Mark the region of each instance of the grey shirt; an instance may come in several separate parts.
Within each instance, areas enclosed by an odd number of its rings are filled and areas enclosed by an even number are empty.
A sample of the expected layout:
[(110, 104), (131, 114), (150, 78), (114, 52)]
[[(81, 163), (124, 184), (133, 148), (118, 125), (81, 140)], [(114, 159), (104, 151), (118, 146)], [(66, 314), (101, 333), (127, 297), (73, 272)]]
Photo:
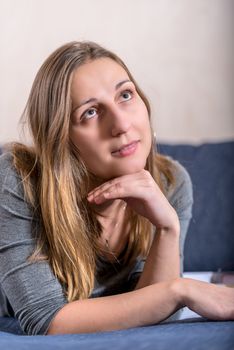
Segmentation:
[[(62, 286), (54, 275), (48, 263), (44, 261), (31, 263), (27, 259), (34, 251), (36, 243), (35, 228), (38, 224), (32, 213), (32, 209), (25, 200), (22, 182), (12, 163), (12, 157), (10, 152), (0, 156), (0, 316), (12, 316), (17, 318), (23, 331), (28, 335), (46, 334), (50, 324), (55, 315), (67, 302)], [(104, 259), (99, 259), (97, 266), (97, 272), (94, 289), (92, 293), (91, 298), (114, 294), (123, 293), (134, 289), (144, 267), (145, 259), (138, 258), (133, 266), (125, 266), (119, 262), (113, 263), (108, 262)], [(176, 185), (173, 189), (169, 189), (166, 194), (168, 200), (175, 209), (179, 217), (181, 230), (180, 241), (181, 274), (183, 269), (183, 251), (186, 234), (192, 214), (193, 195), (191, 180), (188, 173), (181, 164), (169, 158), (175, 164), (174, 173), (176, 180)]]

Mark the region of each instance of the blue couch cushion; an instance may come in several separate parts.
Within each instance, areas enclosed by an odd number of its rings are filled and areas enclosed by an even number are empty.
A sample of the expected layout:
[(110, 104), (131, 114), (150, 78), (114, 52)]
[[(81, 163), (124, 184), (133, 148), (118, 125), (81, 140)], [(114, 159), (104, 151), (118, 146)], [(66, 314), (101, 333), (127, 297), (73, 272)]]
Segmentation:
[(193, 183), (194, 193), (194, 198), (193, 217), (189, 229), (185, 245), (185, 271), (215, 271), (219, 269), (226, 271), (234, 271), (234, 142), (224, 142), (222, 143), (209, 143), (198, 146), (184, 145), (174, 145), (158, 144), (158, 151), (164, 154), (168, 154), (183, 164), (190, 174)]
[[(153, 350), (157, 349), (164, 350), (178, 349), (183, 350), (205, 350), (209, 349), (216, 350), (229, 350), (234, 348), (234, 322), (229, 321), (221, 322), (207, 321), (201, 318), (193, 320), (182, 321), (129, 329), (125, 330), (87, 334), (62, 335), (50, 336), (23, 336), (15, 335), (3, 332), (0, 332), (0, 348), (10, 350), (27, 350), (25, 349), (44, 350), (60, 349), (73, 350), (77, 349), (82, 350), (131, 350), (129, 349), (141, 350), (145, 349), (149, 350)], [(0, 317), (0, 329), (2, 319)]]

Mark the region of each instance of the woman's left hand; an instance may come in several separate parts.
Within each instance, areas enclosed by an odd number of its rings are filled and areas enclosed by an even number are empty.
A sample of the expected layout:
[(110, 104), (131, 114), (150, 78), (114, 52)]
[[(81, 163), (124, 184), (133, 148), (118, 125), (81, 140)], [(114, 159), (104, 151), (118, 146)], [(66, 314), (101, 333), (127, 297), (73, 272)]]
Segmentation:
[(149, 172), (144, 169), (136, 173), (121, 176), (106, 182), (93, 190), (88, 195), (88, 201), (97, 204), (101, 204), (107, 201), (115, 199), (122, 199), (134, 210), (139, 214), (147, 218), (152, 224), (158, 228), (169, 229), (179, 228), (179, 220), (176, 212), (170, 204)]

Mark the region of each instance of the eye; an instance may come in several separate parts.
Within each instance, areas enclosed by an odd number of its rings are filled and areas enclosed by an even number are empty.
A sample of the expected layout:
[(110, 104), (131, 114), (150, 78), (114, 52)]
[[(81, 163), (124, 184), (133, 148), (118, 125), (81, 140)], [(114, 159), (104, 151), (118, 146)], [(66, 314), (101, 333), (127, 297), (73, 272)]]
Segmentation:
[(90, 119), (96, 116), (97, 114), (97, 109), (93, 107), (91, 108), (90, 108), (83, 113), (81, 117), (81, 120), (85, 120)]
[(131, 99), (132, 99), (133, 93), (131, 90), (126, 90), (122, 92), (121, 95), (121, 100), (123, 101), (127, 101)]

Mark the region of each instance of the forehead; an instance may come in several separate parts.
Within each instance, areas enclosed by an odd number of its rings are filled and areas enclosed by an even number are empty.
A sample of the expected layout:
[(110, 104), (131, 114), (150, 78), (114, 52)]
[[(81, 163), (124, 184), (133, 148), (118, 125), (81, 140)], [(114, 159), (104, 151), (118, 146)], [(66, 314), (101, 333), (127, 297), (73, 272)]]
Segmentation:
[(128, 75), (124, 68), (119, 64), (113, 60), (109, 58), (100, 58), (86, 63), (77, 68), (74, 73), (73, 77), (71, 90), (73, 99), (76, 95), (76, 98), (83, 97), (82, 95), (91, 95), (95, 93), (101, 89), (105, 89), (109, 91), (115, 87), (117, 83), (125, 79), (129, 79)]

